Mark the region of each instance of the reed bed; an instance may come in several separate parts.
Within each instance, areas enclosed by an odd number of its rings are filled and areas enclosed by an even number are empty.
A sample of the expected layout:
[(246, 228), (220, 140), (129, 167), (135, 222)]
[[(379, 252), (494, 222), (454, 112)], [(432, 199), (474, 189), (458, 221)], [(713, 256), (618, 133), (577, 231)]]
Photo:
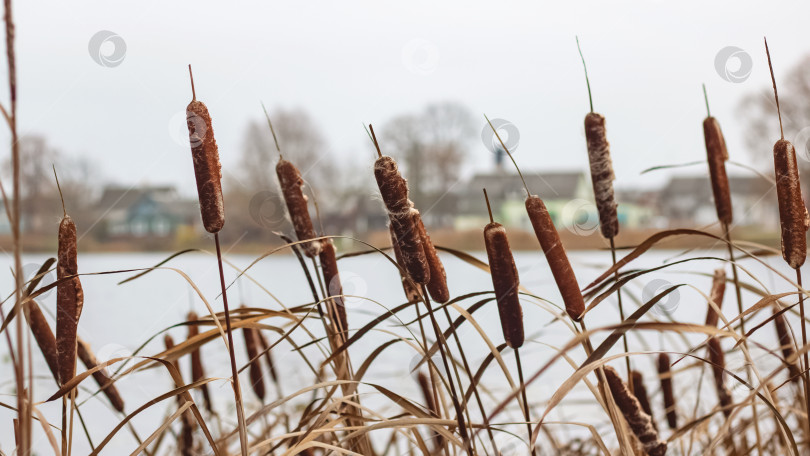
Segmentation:
[[(721, 233), (692, 227), (662, 231), (639, 244), (620, 249), (614, 243), (620, 229), (605, 117), (592, 111), (586, 115), (582, 163), (589, 162), (601, 233), (611, 262), (587, 267), (568, 255), (543, 199), (526, 188), (525, 212), (540, 246), (530, 253), (543, 263), (537, 279), (553, 285), (540, 293), (522, 282), (504, 225), (484, 193), (490, 221), (482, 220), (481, 256), (434, 245), (423, 215), (410, 199), (408, 183), (395, 158), (384, 154), (372, 127), (368, 128), (377, 155), (366, 179), (376, 181), (382, 203), (378, 213), (388, 216), (391, 245), (371, 245), (316, 228), (310, 212), (318, 182), (308, 182), (300, 170), (314, 165), (281, 155), (280, 140), (269, 122), (279, 156), (276, 174), (292, 232), (279, 234), (285, 245), (267, 251), (245, 267), (224, 256), (218, 233), (226, 230), (221, 167), (209, 109), (197, 99), (192, 79), (192, 100), (186, 112), (203, 229), (212, 236), (219, 274), (218, 295), (210, 295), (198, 280), (174, 266), (186, 252), (176, 253), (152, 267), (135, 266), (113, 271), (84, 271), (75, 222), (64, 212), (58, 229), (56, 259), (45, 260), (36, 277), (19, 282), (1, 316), (13, 368), (16, 405), (0, 401), (15, 416), (7, 422), (17, 441), (3, 447), (27, 455), (30, 439), (40, 454), (103, 454), (124, 447), (133, 454), (401, 455), (569, 455), (806, 454), (810, 447), (807, 413), (806, 341), (801, 270), (806, 254), (806, 217), (794, 147), (781, 137), (773, 149), (781, 223), (783, 264), (770, 264), (768, 247), (734, 242), (728, 232), (734, 216), (725, 168), (728, 152), (718, 121), (709, 114), (702, 122), (709, 170)], [(77, 337), (84, 304), (83, 277), (122, 277), (121, 288), (132, 292), (157, 270), (172, 271), (183, 285), (192, 287), (202, 315), (184, 310), (176, 323), (139, 339), (131, 356), (97, 357), (90, 344), (93, 328), (82, 328), (87, 342)], [(345, 296), (346, 257), (377, 260), (367, 283), (393, 278), (396, 298)], [(676, 260), (650, 266), (643, 263), (654, 249), (674, 236), (690, 236), (728, 247), (729, 256), (675, 251)], [(262, 276), (254, 266), (288, 252), (297, 266), (274, 276)], [(672, 270), (692, 279), (646, 295), (637, 288)], [(674, 316), (651, 311), (678, 289), (695, 291)], [(10, 336), (12, 325), (28, 325), (34, 344), (27, 355)], [(247, 284), (262, 292), (260, 297), (239, 293), (244, 305), (231, 310), (227, 296)], [(144, 400), (137, 391), (153, 374), (163, 391)], [(445, 265), (450, 257), (467, 276), (464, 284), (449, 281)], [(727, 287), (733, 286), (739, 306), (723, 306)], [(45, 292), (56, 288), (56, 309), (44, 305)], [(56, 269), (55, 284), (41, 284), (42, 275)], [(101, 304), (88, 302), (84, 313), (107, 311)], [(295, 291), (294, 300), (278, 299), (276, 290)], [(764, 284), (755, 268), (773, 275), (772, 283)], [(125, 324), (110, 310), (108, 325)], [(110, 409), (107, 415), (92, 412), (99, 403)], [(239, 381), (250, 383), (243, 397)], [(616, 298), (619, 314), (607, 304)], [(60, 416), (48, 408), (62, 405)]]

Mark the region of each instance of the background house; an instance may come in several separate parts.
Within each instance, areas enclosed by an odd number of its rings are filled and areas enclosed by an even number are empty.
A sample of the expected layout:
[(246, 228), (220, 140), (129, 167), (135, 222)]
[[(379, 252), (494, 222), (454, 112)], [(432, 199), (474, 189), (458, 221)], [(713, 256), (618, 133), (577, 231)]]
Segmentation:
[(188, 231), (199, 229), (199, 208), (196, 200), (182, 198), (174, 187), (167, 186), (133, 188), (113, 187), (105, 187), (100, 199), (96, 205), (96, 211), (102, 226), (98, 232), (99, 236), (106, 239), (127, 238), (170, 238)]

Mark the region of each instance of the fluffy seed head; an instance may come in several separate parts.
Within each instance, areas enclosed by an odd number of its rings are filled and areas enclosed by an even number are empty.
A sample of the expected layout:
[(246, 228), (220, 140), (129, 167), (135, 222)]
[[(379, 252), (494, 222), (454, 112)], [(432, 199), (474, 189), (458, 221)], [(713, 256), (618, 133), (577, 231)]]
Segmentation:
[(401, 274), (401, 281), (405, 295), (409, 302), (417, 302), (420, 298), (420, 294), (419, 290), (410, 279), (405, 266), (396, 236), (393, 230), (393, 226), (389, 225), (389, 231), (392, 245), (392, 249), (394, 252), (396, 261), (400, 268), (405, 269), (404, 275)]
[(590, 112), (585, 116), (585, 130), (593, 188), (597, 209), (599, 215), (601, 232), (605, 238), (613, 238), (618, 234), (619, 228), (617, 213), (617, 205), (614, 194), (613, 183), (615, 179), (608, 142), (606, 136), (605, 117), (598, 113)]
[(609, 366), (605, 366), (604, 371), (610, 390), (616, 404), (622, 413), (630, 428), (642, 445), (646, 453), (651, 456), (662, 456), (666, 454), (667, 444), (659, 438), (658, 432), (653, 424), (651, 417), (643, 410), (641, 405), (637, 398), (631, 394), (626, 385), (621, 379), (615, 369)]
[(419, 233), (420, 238), (429, 268), (430, 277), (427, 286), (428, 291), (432, 299), (439, 303), (447, 303), (450, 299), (450, 295), (447, 283), (446, 272), (435, 248), (425, 228), (421, 216), (417, 215), (414, 223)]

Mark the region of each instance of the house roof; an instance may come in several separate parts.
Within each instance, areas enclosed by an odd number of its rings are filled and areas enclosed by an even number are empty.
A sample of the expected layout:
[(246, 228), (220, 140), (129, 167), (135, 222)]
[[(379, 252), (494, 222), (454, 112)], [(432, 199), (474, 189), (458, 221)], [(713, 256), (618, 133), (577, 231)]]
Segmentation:
[(97, 209), (106, 210), (125, 209), (130, 207), (145, 196), (149, 196), (156, 200), (170, 198), (175, 200), (180, 199), (174, 187), (170, 186), (140, 187), (129, 187), (109, 186), (104, 188), (102, 195), (96, 205)]
[[(709, 200), (713, 198), (710, 180), (708, 174), (700, 176), (678, 176), (671, 178), (667, 184), (661, 189), (661, 195), (663, 199), (669, 196), (689, 197), (697, 200)], [(765, 195), (769, 193), (773, 186), (771, 182), (760, 176), (729, 176), (729, 186), (731, 193), (738, 195), (743, 195), (757, 197)]]
[[(524, 171), (523, 176), (530, 191), (546, 199), (570, 199), (574, 198), (581, 180), (585, 178), (585, 173), (581, 171), (541, 172)], [(490, 173), (475, 174), (466, 186), (470, 191), (475, 190), (477, 195), (485, 187), (489, 194), (503, 196), (515, 193), (524, 194), (525, 190), (522, 181), (517, 173), (508, 173), (504, 171)]]

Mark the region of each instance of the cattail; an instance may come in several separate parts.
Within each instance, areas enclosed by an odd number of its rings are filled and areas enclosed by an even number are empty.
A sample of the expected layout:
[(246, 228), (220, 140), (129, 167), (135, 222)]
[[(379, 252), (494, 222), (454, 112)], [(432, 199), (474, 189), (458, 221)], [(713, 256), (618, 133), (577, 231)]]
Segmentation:
[(186, 111), (187, 123), (199, 200), (202, 219), (204, 227), (209, 233), (218, 233), (224, 225), (224, 203), (221, 182), (221, 165), (219, 159), (218, 149), (215, 139), (210, 115), (205, 104), (196, 100), (192, 78), (193, 99), (188, 105)]
[[(425, 373), (420, 371), (417, 376), (417, 379), (419, 386), (424, 398), (427, 410), (435, 417), (439, 417), (441, 416), (434, 399), (432, 387), (429, 377)], [(433, 437), (435, 440), (435, 447), (436, 449), (444, 447), (444, 440), (438, 432), (434, 432)]]
[[(504, 228), (501, 224), (492, 221), (484, 228), (484, 238), (492, 280), (497, 302), (503, 334), (506, 342), (509, 347), (516, 349), (522, 346), (524, 341), (524, 331), (522, 317), (522, 310), (518, 295), (519, 283), (519, 276)], [(489, 209), (489, 202), (487, 197), (487, 204)], [(492, 218), (490, 209), (490, 220)]]
[(447, 282), (446, 273), (442, 263), (419, 214), (416, 214), (416, 219), (414, 223), (418, 231), (424, 250), (429, 269), (430, 277), (427, 285), (427, 289), (431, 297), (435, 302), (444, 303), (448, 302), (450, 298)]
[[(193, 453), (193, 417), (190, 411), (186, 411), (183, 415), (181, 420), (182, 426), (178, 445), (182, 456), (191, 456)], [(164, 344), (167, 351), (175, 347), (175, 344), (171, 335), (167, 333), (164, 337)], [(182, 378), (178, 359), (173, 359), (172, 364)], [(181, 406), (184, 402), (183, 395), (177, 395), (176, 399)]]
[(348, 329), (348, 323), (342, 286), (339, 275), (337, 263), (335, 247), (331, 239), (327, 239), (320, 243), (322, 248), (319, 255), (328, 295), (333, 297), (327, 306), (327, 311), (330, 319), (336, 330), (344, 339), (348, 337), (347, 333)]
[(717, 119), (709, 115), (703, 122), (703, 130), (711, 183), (718, 220), (724, 224), (728, 225), (732, 223), (733, 215), (728, 176), (726, 172), (725, 163), (729, 158), (725, 140)]
[(59, 369), (59, 382), (63, 385), (75, 375), (77, 352), (77, 337), (78, 321), (82, 311), (84, 296), (80, 280), (78, 276), (77, 257), (77, 234), (76, 227), (70, 216), (65, 215), (60, 223), (58, 237), (58, 248), (57, 279), (64, 279), (75, 276), (57, 285), (56, 343)]
[[(409, 278), (406, 271), (400, 274), (404, 293), (409, 302), (414, 302), (420, 300), (420, 294), (419, 290)], [(404, 270), (405, 267), (396, 237), (392, 226), (389, 226), (389, 230), (392, 246), (397, 264)]]
[(567, 256), (565, 249), (548, 211), (542, 199), (536, 195), (530, 195), (525, 201), (526, 209), (538, 240), (544, 252), (553, 276), (560, 292), (568, 314), (573, 319), (578, 322), (585, 310), (585, 303), (576, 278)]
[[(718, 309), (722, 309), (723, 300), (726, 286), (726, 275), (724, 269), (715, 269), (713, 279), (710, 295), (710, 300)], [(716, 327), (719, 320), (719, 316), (717, 310), (710, 304), (708, 307), (705, 324), (708, 326)]]
[(666, 442), (660, 439), (657, 430), (653, 424), (651, 417), (643, 410), (641, 405), (637, 398), (629, 391), (626, 385), (621, 379), (615, 369), (609, 366), (605, 366), (604, 371), (611, 393), (616, 404), (622, 413), (630, 428), (642, 445), (645, 452), (651, 456), (662, 456), (666, 454), (667, 446)]
[(795, 382), (799, 382), (801, 374), (801, 372), (797, 365), (797, 361), (787, 361), (794, 357), (795, 351), (793, 341), (783, 314), (775, 306), (773, 309), (774, 323), (783, 356), (787, 364), (789, 379)]
[[(201, 348), (198, 346), (191, 351), (191, 378), (192, 382), (196, 382), (205, 378), (204, 368), (201, 359)], [(207, 383), (200, 386), (205, 406), (208, 411), (213, 413), (213, 410)], [(195, 324), (187, 324), (188, 330), (187, 339), (191, 339), (199, 334), (199, 327)], [(188, 313), (187, 319), (189, 323), (198, 321), (198, 316), (194, 311)]]
[(26, 316), (34, 338), (38, 345), (55, 380), (59, 380), (58, 356), (55, 336), (38, 304), (33, 299), (26, 304), (27, 308)]
[(585, 132), (588, 150), (593, 190), (600, 221), (600, 228), (602, 235), (606, 238), (613, 238), (618, 234), (619, 228), (617, 212), (617, 204), (615, 200), (613, 185), (615, 178), (609, 148), (609, 144), (606, 137), (605, 119), (603, 115), (591, 111), (585, 118)]
[(268, 342), (264, 335), (261, 331), (257, 331), (256, 334), (267, 363), (271, 378), (273, 382), (278, 383), (278, 378), (277, 373)]
[[(297, 167), (290, 162), (282, 158), (277, 162), (276, 171), (291, 221), (299, 241), (305, 241), (317, 237), (307, 206), (308, 198), (303, 192), (304, 181)], [(302, 244), (304, 252), (308, 257), (315, 257), (320, 253), (322, 246), (320, 241), (313, 241)]]
[[(124, 412), (124, 402), (117, 389), (110, 378), (106, 374), (104, 368), (93, 373), (92, 375), (102, 391), (116, 410), (122, 413)], [(78, 339), (77, 352), (79, 358), (88, 370), (95, 368), (99, 364), (95, 355), (88, 344), (82, 340)]]
[(797, 269), (804, 264), (806, 257), (806, 232), (810, 226), (810, 217), (803, 201), (794, 146), (784, 138), (778, 95), (768, 47), (765, 40), (766, 50), (773, 87), (780, 127), (781, 137), (773, 146), (775, 178), (780, 216), (782, 256), (791, 268)]
[(672, 381), (672, 376), (670, 358), (667, 353), (660, 353), (658, 359), (658, 369), (667, 420), (669, 428), (673, 430), (677, 429), (677, 417), (676, 406), (673, 392)]
[(633, 394), (636, 397), (645, 413), (650, 416), (651, 421), (654, 428), (658, 430), (653, 414), (646, 389), (641, 372), (634, 370), (631, 373), (633, 389), (632, 388)]
[(802, 197), (794, 146), (788, 140), (780, 139), (775, 144), (773, 149), (777, 192), (781, 226), (782, 255), (786, 262), (794, 269), (801, 267), (805, 263), (807, 246), (806, 241), (806, 232), (810, 223), (807, 210)]
[[(258, 341), (256, 334), (257, 328), (243, 327), (243, 333), (247, 355), (249, 362), (249, 375), (251, 380), (251, 384), (255, 394), (262, 400), (265, 398), (265, 387), (261, 367), (259, 360)], [(242, 306), (243, 310), (246, 307)]]
[(712, 368), (717, 392), (720, 405), (723, 409), (723, 413), (727, 419), (731, 413), (730, 407), (732, 403), (732, 399), (731, 394), (725, 384), (725, 362), (724, 353), (718, 338), (711, 338), (708, 342), (708, 349), (709, 359), (712, 364)]
[(406, 180), (402, 177), (394, 160), (388, 156), (381, 156), (376, 160), (374, 169), (375, 177), (388, 213), (391, 227), (398, 244), (403, 264), (411, 279), (418, 284), (427, 284), (430, 279), (429, 266), (416, 223), (418, 212), (408, 198), (408, 189)]

